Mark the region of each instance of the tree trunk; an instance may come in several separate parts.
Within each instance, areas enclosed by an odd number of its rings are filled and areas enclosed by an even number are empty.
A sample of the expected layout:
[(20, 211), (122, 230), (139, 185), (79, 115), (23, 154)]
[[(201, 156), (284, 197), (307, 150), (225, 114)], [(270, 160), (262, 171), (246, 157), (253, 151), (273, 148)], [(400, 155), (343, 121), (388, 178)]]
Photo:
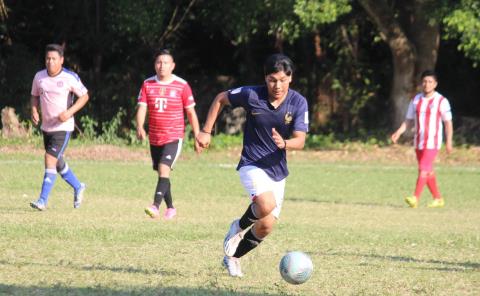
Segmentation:
[[(419, 86), (419, 83), (421, 73), (426, 70), (434, 70), (437, 62), (440, 39), (440, 31), (438, 22), (434, 19), (430, 18), (425, 14), (424, 7), (421, 4), (414, 6), (412, 21), (410, 28), (410, 33), (409, 35), (411, 40), (415, 45), (417, 55), (415, 71), (416, 70), (415, 80)], [(425, 5), (426, 3), (421, 2)]]
[(377, 27), (383, 40), (389, 45), (392, 54), (393, 72), (393, 79), (392, 88), (390, 94), (390, 100), (392, 108), (391, 115), (391, 122), (394, 127), (398, 127), (404, 119), (407, 106), (414, 86), (415, 64), (416, 59), (414, 46), (407, 37), (400, 24), (395, 17), (395, 13), (392, 7), (388, 5), (385, 1), (365, 0), (358, 0)]

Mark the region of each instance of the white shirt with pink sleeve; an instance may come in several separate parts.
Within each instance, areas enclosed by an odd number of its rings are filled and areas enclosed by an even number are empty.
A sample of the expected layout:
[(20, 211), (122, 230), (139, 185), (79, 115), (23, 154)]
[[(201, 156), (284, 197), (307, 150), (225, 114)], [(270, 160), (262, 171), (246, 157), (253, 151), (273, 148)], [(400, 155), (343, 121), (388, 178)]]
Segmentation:
[(42, 122), (41, 129), (46, 132), (63, 131), (74, 131), (74, 118), (72, 117), (65, 122), (61, 122), (58, 117), (63, 112), (73, 105), (74, 98), (75, 96), (80, 97), (88, 93), (88, 91), (81, 81), (77, 74), (68, 70), (63, 68), (61, 72), (55, 76), (49, 76), (46, 69), (41, 71), (37, 72), (33, 80), (31, 94), (40, 98), (40, 105), (42, 117)]
[(450, 103), (447, 99), (437, 92), (435, 92), (430, 98), (425, 98), (422, 93), (417, 94), (410, 103), (407, 112), (406, 119), (415, 121), (415, 129), (414, 144), (415, 148), (420, 150), (427, 149), (434, 149), (438, 150), (441, 148), (443, 137), (443, 125), (442, 121), (448, 121), (452, 120), (452, 115)]

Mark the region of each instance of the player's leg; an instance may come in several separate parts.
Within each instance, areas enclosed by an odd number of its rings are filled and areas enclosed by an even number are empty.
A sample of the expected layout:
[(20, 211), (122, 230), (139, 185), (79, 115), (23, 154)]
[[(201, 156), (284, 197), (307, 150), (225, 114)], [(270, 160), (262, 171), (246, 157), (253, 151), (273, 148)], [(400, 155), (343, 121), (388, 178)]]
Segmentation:
[(227, 269), (230, 275), (234, 277), (242, 277), (243, 273), (241, 269), (240, 258), (258, 246), (263, 240), (273, 229), (274, 224), (276, 220), (273, 214), (269, 214), (262, 218), (258, 219), (250, 229), (242, 236), (240, 240), (233, 256), (224, 256), (223, 260), (223, 264)]
[(233, 256), (236, 258), (240, 258), (255, 248), (272, 232), (276, 219), (273, 214), (269, 214), (257, 220), (254, 224), (245, 234), (242, 239), (239, 243)]
[(418, 167), (418, 173), (417, 177), (416, 184), (413, 196), (409, 197), (406, 197), (405, 200), (408, 205), (413, 208), (417, 208), (423, 189), (427, 182), (427, 178), (428, 172), (424, 170), (425, 164), (425, 155), (424, 150), (417, 150), (419, 149), (415, 150), (417, 159)]
[(152, 205), (144, 210), (150, 217), (155, 218), (159, 216), (159, 208), (161, 203), (164, 198), (167, 206), (164, 216), (167, 220), (173, 218), (176, 214), (176, 210), (173, 206), (172, 196), (171, 194), (170, 173), (175, 162), (179, 157), (181, 149), (182, 141), (180, 140), (161, 146), (155, 146), (151, 145), (151, 153), (154, 171), (155, 169), (158, 174), (158, 179), (154, 196), (154, 200)]
[[(272, 231), (274, 223), (279, 216), (284, 197), (285, 179), (277, 182), (273, 180), (261, 169), (251, 166), (241, 168), (239, 172), (242, 183), (252, 199), (251, 203), (241, 218), (232, 222), (230, 229), (225, 238), (224, 243), (224, 250), (226, 255), (223, 261), (231, 276), (242, 276), (239, 258), (243, 256), (258, 246), (268, 234)], [(233, 263), (228, 265), (225, 262)], [(248, 229), (253, 224), (255, 225)]]
[(58, 146), (58, 141), (54, 140), (56, 136), (58, 140), (58, 133), (49, 133), (43, 132), (44, 146), (45, 147), (44, 164), (45, 170), (41, 190), (38, 200), (30, 203), (30, 207), (40, 210), (44, 210), (48, 202), (49, 196), (55, 182), (57, 173), (56, 168), (57, 160), (57, 156), (60, 151), (61, 147)]
[(173, 205), (173, 200), (171, 190), (170, 173), (179, 157), (180, 156), (183, 142), (182, 139), (180, 139), (174, 142), (166, 144), (163, 155), (162, 155), (160, 168), (159, 177), (165, 179), (166, 186), (164, 195), (164, 199), (167, 207), (164, 213), (164, 218), (168, 220), (176, 216), (177, 212), (175, 207)]
[(240, 258), (247, 253), (259, 245), (267, 235), (271, 233), (274, 225), (280, 214), (284, 199), (285, 179), (277, 182), (270, 180), (272, 191), (268, 191), (261, 194), (254, 200), (255, 210), (259, 218), (250, 229), (246, 232), (241, 241), (240, 241), (233, 257)]
[[(163, 199), (164, 192), (160, 183), (160, 178), (159, 176), (154, 194), (153, 204), (145, 208), (145, 213), (152, 218), (156, 218), (159, 217), (159, 207)], [(152, 166), (154, 171), (159, 172), (160, 170), (160, 161), (164, 146), (160, 146), (150, 145), (150, 151), (152, 162)]]
[(444, 204), (444, 199), (442, 198), (437, 185), (435, 173), (433, 168), (433, 164), (435, 159), (438, 152), (438, 150), (432, 150), (427, 150), (428, 155), (426, 156), (425, 165), (425, 169), (428, 169), (427, 180), (427, 185), (432, 195), (434, 200), (428, 204), (428, 207), (443, 207), (445, 203)]
[(66, 136), (62, 145), (62, 148), (57, 158), (58, 158), (56, 169), (61, 176), (74, 190), (74, 208), (79, 208), (83, 200), (84, 192), (86, 188), (85, 184), (80, 182), (72, 170), (65, 161), (63, 154), (68, 144), (70, 138), (71, 132), (66, 132)]

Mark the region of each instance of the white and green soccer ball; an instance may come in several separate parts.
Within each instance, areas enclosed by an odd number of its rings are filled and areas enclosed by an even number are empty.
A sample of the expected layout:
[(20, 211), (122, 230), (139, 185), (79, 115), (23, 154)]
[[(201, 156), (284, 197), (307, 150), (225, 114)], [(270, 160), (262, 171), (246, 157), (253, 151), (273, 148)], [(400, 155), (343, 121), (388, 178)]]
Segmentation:
[(303, 252), (297, 251), (289, 252), (282, 257), (279, 267), (282, 278), (289, 283), (298, 285), (303, 283), (307, 281), (311, 277), (313, 270), (313, 264), (309, 256)]

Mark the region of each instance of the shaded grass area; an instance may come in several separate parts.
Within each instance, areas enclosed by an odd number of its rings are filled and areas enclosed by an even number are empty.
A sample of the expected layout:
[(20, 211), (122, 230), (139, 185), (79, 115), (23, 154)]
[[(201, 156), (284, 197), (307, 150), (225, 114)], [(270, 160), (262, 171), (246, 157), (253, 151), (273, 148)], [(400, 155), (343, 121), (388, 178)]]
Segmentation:
[[(241, 260), (245, 275), (243, 279), (230, 278), (221, 266), (223, 237), (231, 220), (242, 214), (248, 203), (235, 171), (236, 155), (222, 154), (199, 157), (186, 153), (172, 172), (173, 195), (179, 216), (172, 221), (152, 220), (145, 217), (142, 209), (151, 202), (156, 178), (147, 160), (114, 161), (94, 160), (71, 160), (70, 165), (87, 186), (85, 203), (76, 211), (72, 205), (72, 190), (58, 177), (47, 211), (38, 213), (27, 206), (38, 195), (43, 174), (42, 160), (25, 153), (0, 154), (0, 294), (17, 295), (479, 295), (480, 288), (480, 167), (471, 163), (460, 166), (438, 166), (437, 173), (441, 190), (448, 204), (444, 209), (426, 209), (425, 205), (430, 198), (427, 190), (422, 197), (422, 207), (414, 210), (404, 207), (403, 198), (413, 190), (416, 174), (415, 167), (400, 164), (390, 165), (375, 163), (332, 163), (293, 157), (289, 164), (291, 172), (286, 189), (286, 198), (279, 222), (271, 236), (250, 254)], [(312, 258), (315, 270), (312, 278), (305, 284), (298, 286), (289, 285), (281, 279), (278, 270), (279, 259), (289, 250), (305, 250)]]

